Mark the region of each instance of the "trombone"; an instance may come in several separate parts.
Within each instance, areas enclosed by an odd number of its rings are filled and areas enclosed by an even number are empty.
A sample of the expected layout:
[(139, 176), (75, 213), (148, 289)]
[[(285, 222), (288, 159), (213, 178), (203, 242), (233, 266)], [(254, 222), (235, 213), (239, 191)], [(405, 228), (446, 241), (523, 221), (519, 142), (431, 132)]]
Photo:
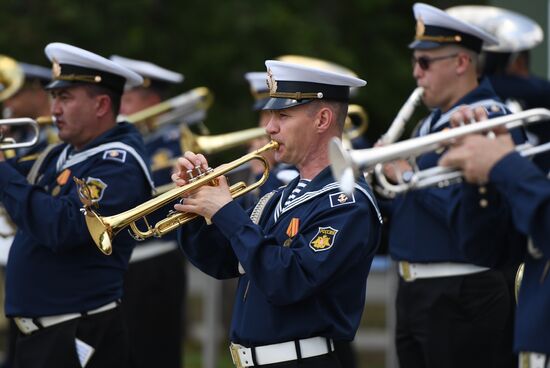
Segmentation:
[[(180, 130), (181, 134), (180, 141), (180, 145), (182, 152), (189, 151), (210, 154), (233, 148), (247, 143), (253, 140), (267, 135), (265, 128), (259, 127), (246, 129), (239, 131), (216, 135), (197, 135), (192, 132), (187, 125), (181, 125)], [(172, 159), (159, 165), (153, 165), (152, 171), (161, 170), (174, 165), (176, 159)]]
[[(88, 229), (97, 247), (106, 255), (110, 255), (112, 251), (112, 242), (115, 235), (125, 227), (130, 226), (130, 234), (137, 240), (143, 240), (150, 237), (160, 237), (197, 217), (197, 214), (171, 211), (168, 215), (153, 226), (149, 225), (146, 217), (165, 205), (182, 198), (187, 194), (204, 185), (216, 185), (218, 177), (254, 159), (260, 160), (264, 165), (264, 171), (262, 177), (254, 183), (248, 186), (243, 182), (238, 182), (230, 187), (230, 191), (233, 198), (243, 195), (259, 187), (267, 180), (269, 173), (269, 165), (261, 153), (270, 150), (276, 150), (279, 146), (277, 142), (272, 141), (264, 146), (238, 159), (214, 169), (209, 168), (206, 172), (201, 172), (200, 168), (196, 167), (191, 174), (197, 175), (186, 185), (172, 189), (134, 208), (113, 216), (105, 217), (100, 216), (92, 209), (96, 204), (92, 199), (89, 188), (82, 179), (74, 178), (78, 188), (79, 196), (84, 206), (83, 210)], [(143, 231), (138, 228), (136, 221), (143, 219), (147, 228)]]
[[(213, 97), (209, 89), (205, 87), (199, 87), (191, 90), (130, 115), (125, 118), (126, 121), (136, 124), (146, 122), (153, 118), (159, 117), (152, 125), (151, 130), (157, 129), (161, 126), (179, 119), (183, 119), (199, 112), (207, 110), (213, 104)], [(169, 116), (163, 119), (162, 116), (170, 112)]]
[[(339, 139), (335, 138), (329, 143), (329, 154), (333, 176), (340, 184), (342, 191), (349, 193), (353, 191), (355, 180), (360, 170), (367, 170), (377, 165), (398, 159), (414, 158), (431, 151), (435, 151), (448, 145), (458, 138), (471, 134), (486, 132), (496, 128), (504, 126), (509, 130), (518, 127), (550, 119), (550, 110), (542, 108), (536, 108), (517, 113), (499, 117), (468, 125), (398, 142), (391, 145), (367, 149), (346, 151)], [(425, 170), (416, 171), (409, 182), (395, 185), (391, 184), (383, 189), (397, 194), (413, 189), (421, 189), (435, 185), (443, 187), (462, 180), (462, 174), (459, 170), (436, 166)], [(536, 146), (525, 144), (520, 145), (515, 148), (522, 156), (529, 157), (550, 150), (550, 142)]]

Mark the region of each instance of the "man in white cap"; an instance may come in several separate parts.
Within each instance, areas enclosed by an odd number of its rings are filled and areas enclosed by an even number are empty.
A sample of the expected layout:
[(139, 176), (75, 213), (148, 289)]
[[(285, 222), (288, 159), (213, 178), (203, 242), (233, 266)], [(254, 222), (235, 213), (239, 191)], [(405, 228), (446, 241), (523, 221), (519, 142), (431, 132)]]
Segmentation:
[[(512, 297), (503, 273), (495, 268), (519, 261), (511, 256), (492, 257), (490, 252), (496, 248), (507, 249), (513, 253), (522, 237), (507, 221), (509, 209), (496, 190), (490, 186), (479, 186), (454, 184), (443, 188), (436, 187), (412, 191), (396, 197), (385, 209), (389, 218), (389, 254), (398, 262), (400, 275), (396, 303), (397, 320), (396, 337), (397, 352), (401, 367), (501, 367), (500, 356), (507, 356), (505, 326), (512, 316)], [(425, 105), (433, 111), (419, 125), (413, 135), (422, 136), (448, 129), (450, 116), (462, 105), (484, 108), (490, 116), (506, 114), (507, 108), (498, 98), (487, 79), (478, 80), (476, 67), (482, 44), (493, 44), (497, 41), (487, 33), (429, 5), (418, 3), (413, 8), (416, 21), (416, 35), (409, 47), (413, 50), (413, 76), (424, 90), (422, 98)], [(404, 160), (385, 165), (386, 176), (395, 183), (406, 183), (413, 174), (411, 165)], [(416, 158), (415, 165), (421, 170), (437, 165), (441, 152), (426, 153)], [(478, 250), (472, 254), (465, 252), (466, 246)]]
[[(214, 223), (210, 226), (202, 219), (189, 224), (178, 233), (180, 244), (190, 261), (204, 272), (216, 278), (239, 278), (230, 333), (232, 358), (237, 367), (267, 366), (280, 367), (297, 364), (301, 367), (342, 367), (334, 353), (334, 341), (353, 340), (360, 321), (365, 299), (366, 278), (378, 244), (381, 218), (368, 186), (362, 180), (353, 195), (346, 196), (331, 176), (328, 154), (328, 143), (334, 137), (341, 137), (346, 114), (350, 87), (365, 86), (365, 80), (298, 64), (268, 60), (266, 64), (271, 97), (264, 107), (271, 114), (265, 130), (278, 145), (275, 160), (295, 165), (301, 174), (286, 186), (271, 192), (260, 199), (249, 214), (231, 199), (226, 179), (220, 176), (218, 186), (203, 186), (185, 198), (183, 204), (175, 206), (177, 210), (198, 214)], [(187, 182), (186, 171), (198, 167), (204, 170), (208, 165), (204, 156), (188, 152), (178, 160), (179, 171), (172, 177), (179, 186)]]
[(139, 75), (109, 60), (85, 50), (63, 43), (51, 43), (45, 47), (46, 56), (52, 61), (52, 82), (46, 87), (52, 95), (52, 111), (63, 143), (44, 151), (29, 172), (21, 172), (15, 161), (0, 162), (0, 199), (18, 227), (7, 265), (5, 312), (14, 320), (20, 331), (17, 340), (15, 362), (16, 367), (124, 367), (128, 365), (129, 352), (126, 331), (119, 306), (123, 291), (123, 277), (135, 241), (127, 234), (120, 234), (114, 241), (113, 254), (108, 257), (101, 254), (93, 242), (80, 209), (82, 205), (73, 177), (82, 178), (89, 190), (89, 200), (97, 204), (101, 214), (111, 215), (130, 209), (150, 198), (153, 185), (145, 159), (145, 149), (139, 132), (129, 123), (115, 123), (125, 83), (131, 86), (143, 83)]
[[(174, 232), (161, 238), (138, 243), (133, 252), (128, 270), (125, 276), (123, 312), (128, 329), (132, 353), (132, 367), (182, 367), (182, 329), (185, 314), (184, 295), (186, 286), (185, 279), (184, 259), (177, 245)], [(125, 89), (121, 104), (121, 113), (127, 116), (158, 104), (167, 98), (169, 86), (180, 84), (184, 79), (182, 74), (168, 70), (150, 62), (126, 58), (114, 55), (109, 59), (143, 76), (144, 84)], [(164, 127), (144, 137), (146, 148), (154, 164), (181, 155), (179, 125), (173, 124)], [(162, 170), (153, 170), (154, 182), (158, 187), (171, 182), (171, 168), (166, 165)], [(159, 316), (172, 322), (168, 323), (159, 323)], [(164, 216), (171, 208), (159, 212)], [(154, 289), (154, 297), (150, 296)]]

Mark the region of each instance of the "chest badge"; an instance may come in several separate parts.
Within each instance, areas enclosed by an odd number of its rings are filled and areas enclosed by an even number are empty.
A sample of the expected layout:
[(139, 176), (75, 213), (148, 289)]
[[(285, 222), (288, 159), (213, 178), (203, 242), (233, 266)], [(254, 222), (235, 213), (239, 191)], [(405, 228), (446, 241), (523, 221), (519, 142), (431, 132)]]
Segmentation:
[(300, 222), (299, 218), (292, 218), (290, 222), (286, 231), (286, 234), (289, 238), (284, 241), (283, 246), (285, 247), (290, 247), (293, 237), (298, 234), (299, 226), (299, 222)]
[(86, 182), (91, 198), (93, 202), (97, 202), (101, 200), (105, 191), (106, 187), (107, 189), (107, 184), (102, 181), (103, 180), (97, 178), (89, 177)]
[(316, 252), (323, 251), (330, 249), (334, 244), (334, 240), (338, 230), (333, 228), (329, 226), (330, 227), (319, 227), (318, 232), (310, 242), (309, 244), (310, 248)]

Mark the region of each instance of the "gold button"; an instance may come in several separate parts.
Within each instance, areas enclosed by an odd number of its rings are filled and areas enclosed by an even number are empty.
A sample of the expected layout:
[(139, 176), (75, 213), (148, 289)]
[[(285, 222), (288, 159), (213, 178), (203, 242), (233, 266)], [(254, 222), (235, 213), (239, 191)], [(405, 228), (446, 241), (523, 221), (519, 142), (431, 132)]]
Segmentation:
[(479, 202), (480, 207), (485, 208), (488, 206), (488, 200), (486, 199), (481, 199)]
[(487, 193), (487, 189), (486, 186), (480, 186), (478, 190), (480, 194), (485, 194)]

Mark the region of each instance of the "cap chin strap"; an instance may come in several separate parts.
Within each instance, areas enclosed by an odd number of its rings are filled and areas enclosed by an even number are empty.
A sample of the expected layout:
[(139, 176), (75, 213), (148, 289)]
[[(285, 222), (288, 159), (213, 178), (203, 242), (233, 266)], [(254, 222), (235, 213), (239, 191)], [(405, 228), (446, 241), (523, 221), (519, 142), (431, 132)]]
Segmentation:
[(273, 92), (269, 94), (269, 96), (275, 98), (284, 98), (297, 100), (308, 99), (322, 99), (323, 97), (323, 93), (321, 92), (306, 93), (298, 92)]

